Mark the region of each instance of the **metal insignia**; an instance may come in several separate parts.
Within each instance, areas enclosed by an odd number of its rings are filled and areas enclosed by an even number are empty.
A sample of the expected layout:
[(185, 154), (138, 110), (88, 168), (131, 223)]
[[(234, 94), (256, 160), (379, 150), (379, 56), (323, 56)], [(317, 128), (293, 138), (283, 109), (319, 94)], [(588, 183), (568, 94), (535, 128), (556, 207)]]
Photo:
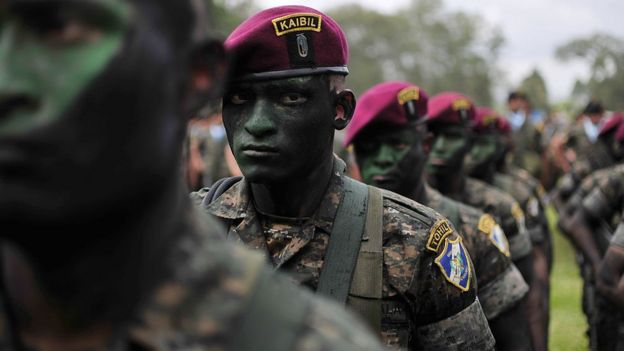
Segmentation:
[(442, 252), (435, 260), (446, 280), (464, 292), (468, 291), (470, 287), (471, 271), (470, 260), (466, 250), (462, 243), (461, 237), (458, 237), (454, 240), (446, 239), (444, 248)]
[(307, 37), (303, 34), (297, 34), (296, 38), (297, 44), (298, 52), (301, 57), (306, 57), (308, 56), (308, 52), (309, 50)]

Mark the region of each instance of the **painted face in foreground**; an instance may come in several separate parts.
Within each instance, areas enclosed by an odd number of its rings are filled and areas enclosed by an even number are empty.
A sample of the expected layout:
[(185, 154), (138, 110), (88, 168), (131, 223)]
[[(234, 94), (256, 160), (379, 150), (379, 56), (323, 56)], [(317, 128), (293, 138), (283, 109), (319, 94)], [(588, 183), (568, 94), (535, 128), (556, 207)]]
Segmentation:
[(78, 2), (66, 1), (51, 1), (23, 2), (17, 1), (5, 6), (6, 15), (1, 24), (0, 37), (0, 137), (18, 135), (43, 126), (59, 119), (70, 104), (89, 83), (92, 79), (104, 70), (107, 64), (120, 49), (127, 26), (129, 6), (120, 0), (91, 0)]
[(432, 130), (435, 136), (427, 166), (427, 173), (431, 176), (445, 176), (458, 171), (463, 167), (464, 157), (468, 151), (470, 146), (470, 140), (468, 132), (464, 126), (453, 125), (440, 127)]
[(422, 172), (427, 156), (424, 151), (423, 146), (424, 131), (413, 126), (407, 125), (399, 126), (387, 124), (383, 125), (369, 125), (356, 139), (354, 144), (357, 162), (359, 166), (363, 181), (368, 184), (383, 188), (404, 195), (409, 195), (421, 180)]
[(330, 91), (327, 78), (323, 76), (306, 76), (300, 77), (266, 81), (240, 83), (233, 86), (224, 99), (223, 118), (231, 148), (243, 174), (253, 183), (270, 183), (291, 180), (295, 177), (303, 177), (310, 174), (314, 168), (332, 153), (334, 129), (333, 121), (335, 109), (334, 105), (335, 93)]

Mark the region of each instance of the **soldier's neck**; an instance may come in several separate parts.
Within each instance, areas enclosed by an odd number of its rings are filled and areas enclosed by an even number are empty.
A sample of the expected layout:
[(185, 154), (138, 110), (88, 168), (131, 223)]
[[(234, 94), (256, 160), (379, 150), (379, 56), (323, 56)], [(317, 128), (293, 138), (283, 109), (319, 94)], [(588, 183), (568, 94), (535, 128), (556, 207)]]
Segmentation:
[[(60, 349), (70, 350), (82, 346), (64, 343), (73, 340), (82, 340), (88, 343), (104, 340), (121, 325), (129, 322), (147, 297), (170, 272), (168, 257), (181, 232), (189, 231), (190, 226), (186, 214), (190, 205), (186, 193), (176, 180), (176, 187), (165, 189), (126, 218), (111, 218), (109, 223), (81, 223), (80, 227), (68, 225), (63, 228), (66, 232), (56, 230), (41, 234), (56, 235), (56, 245), (45, 247), (36, 243), (29, 245), (22, 243), (2, 242), (2, 290), (4, 301), (18, 335), (36, 349), (43, 349), (41, 343), (51, 346), (59, 344)], [(91, 238), (90, 242), (76, 239), (68, 233), (74, 233)]]
[(410, 193), (403, 195), (411, 199), (420, 203), (426, 203), (427, 200), (425, 188), (425, 180), (424, 173), (421, 177), (419, 182), (415, 185)]
[(311, 172), (303, 176), (294, 177), (290, 180), (264, 184), (256, 183), (251, 183), (251, 189), (255, 206), (260, 212), (273, 215), (293, 218), (310, 217), (315, 213), (326, 191), (332, 176), (333, 166), (333, 156), (328, 158)]

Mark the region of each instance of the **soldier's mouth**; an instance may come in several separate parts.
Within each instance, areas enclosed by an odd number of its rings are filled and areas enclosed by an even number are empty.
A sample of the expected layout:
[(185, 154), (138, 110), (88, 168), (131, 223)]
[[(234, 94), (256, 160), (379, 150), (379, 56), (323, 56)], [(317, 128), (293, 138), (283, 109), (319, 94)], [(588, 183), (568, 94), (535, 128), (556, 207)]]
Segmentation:
[(23, 94), (9, 95), (4, 95), (0, 94), (0, 123), (9, 118), (15, 111), (22, 110), (28, 110), (33, 111), (37, 109), (39, 105), (35, 100)]
[(242, 147), (242, 152), (245, 156), (258, 158), (265, 157), (269, 157), (276, 156), (278, 153), (277, 149), (273, 147), (265, 145), (249, 144), (251, 145), (246, 145)]
[(446, 160), (439, 158), (433, 158), (429, 160), (429, 164), (432, 166), (438, 167), (442, 167), (447, 166), (447, 164)]

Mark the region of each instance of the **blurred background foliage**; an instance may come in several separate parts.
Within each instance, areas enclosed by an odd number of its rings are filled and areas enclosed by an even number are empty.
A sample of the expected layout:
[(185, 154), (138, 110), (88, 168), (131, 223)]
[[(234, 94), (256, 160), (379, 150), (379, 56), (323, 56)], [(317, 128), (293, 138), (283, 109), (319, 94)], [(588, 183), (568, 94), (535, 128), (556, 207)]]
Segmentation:
[[(498, 63), (499, 53), (505, 42), (502, 30), (477, 15), (448, 10), (440, 0), (412, 0), (407, 6), (392, 13), (382, 13), (354, 3), (333, 8), (326, 12), (340, 23), (346, 33), (350, 46), (349, 85), (358, 95), (375, 84), (385, 80), (398, 79), (414, 82), (432, 94), (447, 90), (455, 90), (469, 95), (480, 105), (502, 107), (505, 93), (500, 88), (507, 78), (505, 68)], [(624, 40), (605, 34), (597, 33), (586, 37), (575, 39), (556, 48), (556, 58), (562, 62), (577, 60), (589, 66), (590, 76), (587, 80), (578, 80), (567, 101), (550, 101), (546, 83), (541, 73), (536, 68), (513, 89), (521, 89), (529, 95), (535, 108), (545, 112), (552, 111), (553, 102), (556, 110), (563, 106), (571, 112), (582, 107), (590, 98), (599, 97), (608, 109), (624, 110)], [(211, 28), (224, 37), (243, 20), (260, 9), (255, 0), (197, 0), (205, 2)]]

